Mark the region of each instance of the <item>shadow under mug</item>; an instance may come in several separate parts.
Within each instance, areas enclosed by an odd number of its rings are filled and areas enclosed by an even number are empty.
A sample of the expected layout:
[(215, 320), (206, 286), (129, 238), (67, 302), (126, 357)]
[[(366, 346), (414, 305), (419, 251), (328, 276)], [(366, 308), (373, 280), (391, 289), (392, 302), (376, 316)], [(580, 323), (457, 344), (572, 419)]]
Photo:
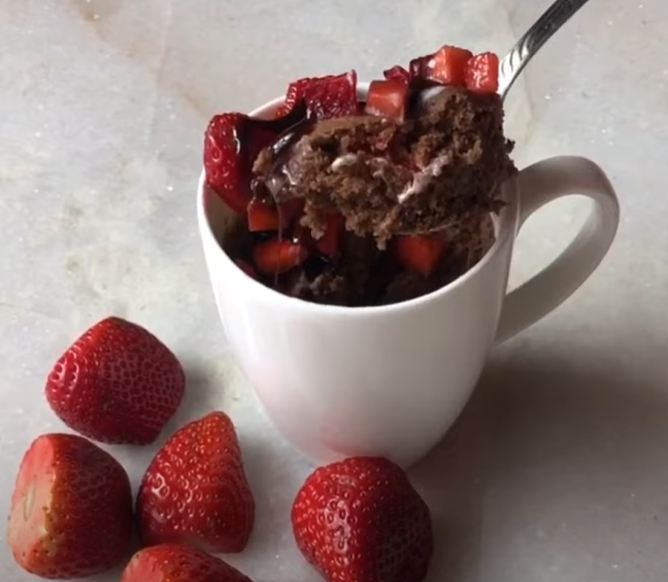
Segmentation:
[[(262, 409), (284, 438), (314, 463), (327, 463), (349, 456), (370, 455), (387, 457), (405, 467), (417, 462), (441, 440), (469, 399), (491, 348), (539, 320), (571, 295), (595, 270), (613, 242), (619, 222), (619, 204), (612, 185), (600, 167), (586, 158), (565, 156), (543, 160), (523, 170), (503, 186), (502, 195), (507, 204), (495, 218), (496, 240), (482, 259), (465, 274), (448, 285), (422, 297), (393, 305), (351, 308), (316, 304), (285, 296), (248, 277), (223, 250), (223, 239), (234, 217), (200, 177), (197, 205), (199, 229), (217, 307), (229, 344), (253, 386)], [(548, 267), (508, 294), (507, 285), (515, 237), (523, 222), (546, 203), (571, 194), (587, 195), (593, 202), (587, 221), (565, 250)], [(278, 98), (250, 114), (259, 117), (269, 117), (282, 100)], [(360, 98), (364, 97), (369, 84), (360, 84)]]

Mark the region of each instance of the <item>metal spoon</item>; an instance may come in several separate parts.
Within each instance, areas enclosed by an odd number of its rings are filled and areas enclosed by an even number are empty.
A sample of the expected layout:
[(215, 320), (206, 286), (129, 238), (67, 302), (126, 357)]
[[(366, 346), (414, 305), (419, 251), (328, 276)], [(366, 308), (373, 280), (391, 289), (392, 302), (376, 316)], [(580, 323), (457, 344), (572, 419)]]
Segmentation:
[(511, 86), (528, 63), (538, 52), (547, 41), (581, 8), (586, 4), (589, 0), (556, 0), (545, 12), (528, 30), (518, 41), (500, 63), (499, 88), (499, 94), (504, 101)]
[[(505, 99), (512, 85), (529, 62), (549, 39), (576, 13), (586, 4), (589, 0), (556, 0), (517, 42), (507, 55), (502, 59), (499, 65), (499, 87), (498, 92), (502, 100)], [(437, 87), (424, 92), (421, 98), (423, 104), (445, 88)], [(447, 225), (437, 225), (418, 233), (425, 234), (441, 231), (447, 228), (451, 222)], [(417, 234), (413, 232), (407, 234)]]

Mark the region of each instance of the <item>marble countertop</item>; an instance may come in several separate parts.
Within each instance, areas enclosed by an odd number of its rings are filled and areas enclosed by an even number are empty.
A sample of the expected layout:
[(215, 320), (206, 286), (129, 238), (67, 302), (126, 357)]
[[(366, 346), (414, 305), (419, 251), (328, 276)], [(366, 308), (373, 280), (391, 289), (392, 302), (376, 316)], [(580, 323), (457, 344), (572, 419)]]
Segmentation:
[[(188, 370), (188, 396), (171, 429), (212, 408), (228, 409), (238, 425), (257, 502), (256, 528), (247, 552), (229, 559), (258, 582), (318, 581), (295, 549), (288, 524), (288, 508), (309, 467), (287, 448), (256, 411), (247, 384), (229, 354), (215, 310), (196, 229), (195, 188), (200, 166), (201, 135), (208, 119), (216, 110), (249, 110), (280, 93), (292, 78), (357, 68), (361, 78), (447, 42), (503, 52), (548, 4), (548, 0), (388, 0), (384, 2), (270, 0), (0, 0), (0, 109), (0, 399), (0, 513), (7, 514), (15, 472), (22, 453), (37, 434), (64, 429), (42, 398), (44, 382), (51, 365), (71, 340), (92, 323), (112, 312), (147, 326), (173, 348)], [(589, 156), (606, 168), (622, 200), (622, 225), (610, 255), (580, 291), (552, 315), (495, 351), (469, 407), (441, 446), (411, 473), (433, 508), (438, 546), (430, 580), (453, 582), (664, 582), (668, 568), (668, 357), (668, 196), (664, 195), (668, 149), (668, 68), (663, 37), (668, 23), (668, 5), (662, 0), (593, 0), (533, 61), (509, 102), (508, 133), (517, 140), (520, 164), (563, 152)], [(518, 282), (552, 258), (579, 225), (582, 208), (578, 199), (554, 204), (529, 222), (520, 237), (512, 279)], [(129, 468), (135, 485), (155, 450), (114, 447), (113, 452)], [(0, 578), (6, 582), (29, 580), (14, 564), (3, 538), (0, 548)], [(118, 580), (116, 572), (93, 579), (97, 582)]]

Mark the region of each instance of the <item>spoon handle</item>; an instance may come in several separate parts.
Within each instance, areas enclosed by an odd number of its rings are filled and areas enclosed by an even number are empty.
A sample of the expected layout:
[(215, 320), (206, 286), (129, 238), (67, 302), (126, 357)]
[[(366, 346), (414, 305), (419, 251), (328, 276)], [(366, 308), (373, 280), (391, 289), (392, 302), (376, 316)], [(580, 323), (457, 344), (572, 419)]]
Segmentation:
[(499, 94), (503, 100), (511, 86), (527, 64), (553, 34), (563, 25), (581, 8), (586, 4), (588, 0), (556, 0), (526, 33), (520, 38), (516, 44), (500, 63)]

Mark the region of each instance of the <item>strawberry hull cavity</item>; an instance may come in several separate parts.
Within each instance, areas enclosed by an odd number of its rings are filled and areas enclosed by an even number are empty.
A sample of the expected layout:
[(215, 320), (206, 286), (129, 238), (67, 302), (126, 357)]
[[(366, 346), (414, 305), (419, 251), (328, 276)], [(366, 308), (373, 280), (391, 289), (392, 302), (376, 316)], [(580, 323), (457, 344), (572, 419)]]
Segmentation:
[(20, 466), (11, 503), (7, 539), (15, 560), (26, 571), (46, 579), (70, 579), (88, 576), (105, 571), (119, 563), (129, 550), (133, 528), (132, 501), (129, 479), (124, 469), (109, 454), (85, 439), (76, 435), (50, 434), (37, 438), (26, 453)]
[[(382, 305), (415, 298), (447, 285), (478, 262), (494, 240), (490, 215), (502, 208), (501, 185), (517, 171), (509, 156), (513, 144), (503, 136), (503, 106), (498, 93), (498, 59), (491, 53), (476, 55), (463, 48), (446, 45), (434, 52), (386, 70), (382, 78), (371, 81), (365, 100), (358, 100), (356, 72), (297, 80), (289, 85), (283, 105), (274, 112), (274, 120), (264, 121), (262, 138), (252, 138), (245, 126), (253, 122), (236, 113), (215, 117), (205, 139), (205, 169), (208, 183), (233, 210), (247, 218), (228, 234), (222, 245), (235, 261), (252, 266), (258, 281), (285, 294), (309, 301), (354, 307)], [(219, 118), (228, 120), (229, 127), (221, 133)]]
[(54, 366), (47, 380), (46, 397), (53, 411), (72, 429), (87, 437), (106, 443), (148, 444), (154, 441), (180, 405), (185, 389), (185, 375), (180, 363), (169, 349), (146, 329), (120, 318), (111, 317), (99, 322), (83, 334), (61, 357)]

